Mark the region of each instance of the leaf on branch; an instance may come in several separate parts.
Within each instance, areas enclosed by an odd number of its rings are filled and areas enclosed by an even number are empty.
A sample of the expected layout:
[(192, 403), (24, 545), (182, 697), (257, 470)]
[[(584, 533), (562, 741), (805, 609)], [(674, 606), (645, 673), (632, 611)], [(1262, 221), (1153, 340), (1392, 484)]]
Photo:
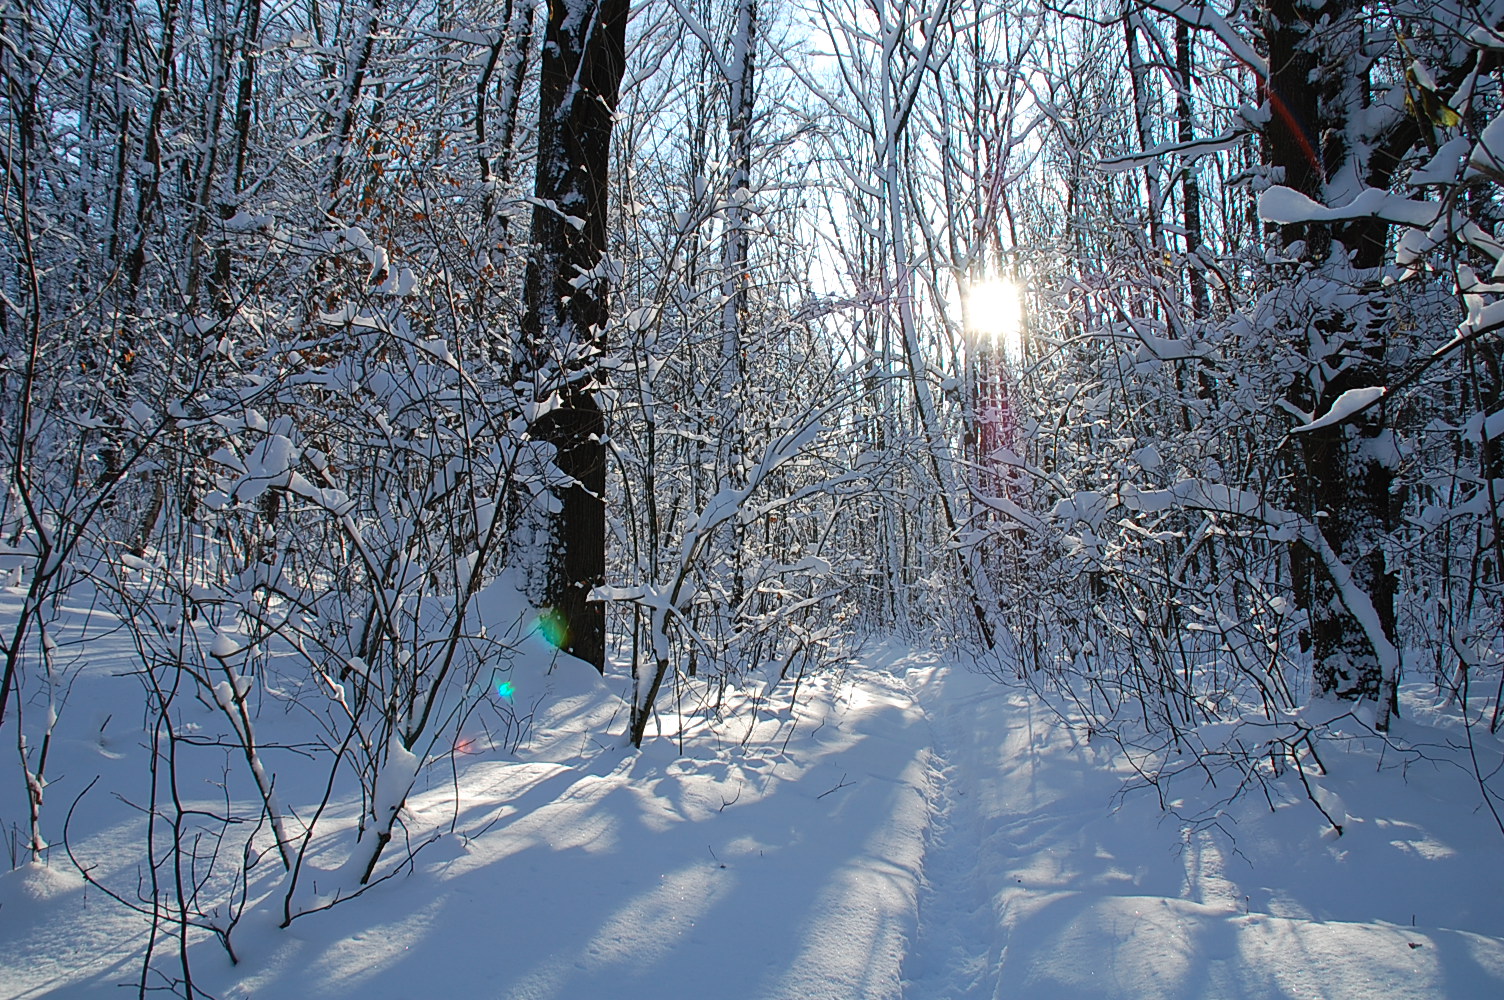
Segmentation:
[(1427, 122), (1442, 128), (1453, 128), (1459, 126), (1462, 120), (1460, 114), (1448, 105), (1435, 89), (1435, 82), (1421, 64), (1414, 63), (1406, 70), (1406, 84), (1405, 107), (1408, 114), (1423, 124)]

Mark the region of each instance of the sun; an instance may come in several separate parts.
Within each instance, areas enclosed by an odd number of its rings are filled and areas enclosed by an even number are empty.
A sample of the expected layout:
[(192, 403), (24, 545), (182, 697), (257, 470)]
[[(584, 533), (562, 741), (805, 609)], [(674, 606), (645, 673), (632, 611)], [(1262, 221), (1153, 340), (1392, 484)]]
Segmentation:
[(1024, 313), (1021, 289), (1015, 282), (1005, 279), (993, 279), (970, 285), (966, 292), (966, 324), (969, 332), (988, 343), (994, 350), (1001, 348), (1007, 356), (1016, 359), (1021, 357)]

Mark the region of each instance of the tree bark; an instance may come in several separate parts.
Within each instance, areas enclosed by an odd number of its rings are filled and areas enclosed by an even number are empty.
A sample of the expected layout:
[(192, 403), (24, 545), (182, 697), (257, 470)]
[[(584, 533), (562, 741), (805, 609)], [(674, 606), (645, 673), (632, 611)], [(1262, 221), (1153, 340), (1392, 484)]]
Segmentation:
[[(1353, 418), (1298, 435), (1300, 507), (1313, 520), (1349, 579), (1340, 582), (1311, 551), (1297, 550), (1292, 559), (1297, 597), (1308, 614), (1313, 676), (1318, 692), (1352, 700), (1371, 698), (1379, 702), (1379, 726), (1384, 729), (1394, 704), (1396, 677), (1354, 613), (1345, 587), (1357, 588), (1370, 601), (1386, 639), (1394, 644), (1396, 581), (1386, 566), (1385, 541), (1397, 524), (1391, 437), (1382, 408), (1373, 408)], [(1361, 8), (1351, 0), (1269, 0), (1264, 11), (1270, 70), (1264, 86), (1271, 113), (1265, 135), (1267, 160), (1284, 175), (1275, 179), (1323, 204), (1342, 201), (1357, 192), (1337, 189), (1355, 177), (1367, 186), (1387, 186), (1392, 165), (1361, 161), (1349, 138), (1351, 114), (1361, 109), (1366, 99)], [(1385, 346), (1391, 314), (1374, 270), (1381, 264), (1388, 228), (1375, 219), (1357, 226), (1310, 222), (1282, 226), (1280, 237), (1288, 244), (1303, 240), (1298, 281), (1308, 283), (1316, 310), (1308, 320), (1297, 348), (1307, 355), (1310, 368), (1290, 388), (1291, 403), (1309, 413), (1325, 415), (1346, 390), (1385, 385), (1389, 369)]]
[[(1181, 179), (1184, 235), (1192, 318), (1200, 320), (1208, 318), (1211, 312), (1209, 292), (1202, 262), (1197, 256), (1203, 245), (1201, 198), (1197, 159), (1188, 156), (1182, 166)], [(1192, 95), (1195, 77), (1194, 68), (1193, 41), (1189, 25), (1178, 20), (1175, 33), (1177, 90), (1176, 115), (1178, 124), (1177, 141), (1188, 146), (1194, 139)], [(1204, 398), (1210, 395), (1205, 373), (1200, 371), (1199, 376)]]
[(597, 397), (599, 369), (608, 312), (609, 277), (602, 265), (606, 243), (611, 132), (624, 68), (629, 0), (555, 0), (550, 4), (540, 70), (538, 150), (531, 246), (525, 281), (524, 345), (540, 402), (556, 394), (558, 404), (532, 422), (531, 435), (554, 446), (556, 464), (573, 482), (556, 492), (560, 507), (552, 518), (544, 599), (557, 626), (560, 648), (605, 669), (605, 604), (590, 599), (590, 591), (605, 580), (605, 451), (603, 414)]

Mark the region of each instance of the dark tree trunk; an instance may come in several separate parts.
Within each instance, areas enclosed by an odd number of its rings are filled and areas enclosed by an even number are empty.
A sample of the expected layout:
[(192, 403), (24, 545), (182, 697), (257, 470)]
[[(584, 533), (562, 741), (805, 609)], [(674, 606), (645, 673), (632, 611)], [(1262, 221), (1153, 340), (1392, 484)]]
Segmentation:
[[(1359, 162), (1359, 151), (1349, 147), (1349, 119), (1367, 100), (1361, 8), (1351, 0), (1267, 0), (1265, 28), (1269, 47), (1269, 74), (1264, 86), (1272, 114), (1265, 133), (1267, 161), (1284, 175), (1275, 179), (1323, 204), (1342, 199), (1344, 193), (1328, 189), (1334, 179), (1356, 173), (1368, 186), (1387, 187), (1397, 158), (1381, 157)], [(1376, 219), (1342, 225), (1315, 222), (1284, 225), (1279, 235), (1286, 244), (1304, 241), (1298, 281), (1311, 283), (1313, 302), (1325, 302), (1294, 335), (1310, 366), (1289, 391), (1293, 405), (1319, 416), (1328, 413), (1344, 391), (1386, 385), (1390, 310), (1374, 270), (1382, 264), (1388, 226)], [(1392, 493), (1394, 475), (1385, 410), (1378, 408), (1298, 436), (1298, 502), (1350, 575), (1349, 585), (1370, 600), (1387, 644), (1394, 645), (1396, 582), (1385, 564), (1385, 540), (1397, 524), (1398, 503)], [(1394, 700), (1394, 675), (1387, 676), (1380, 651), (1348, 603), (1352, 595), (1337, 584), (1313, 551), (1301, 551), (1293, 559), (1296, 593), (1309, 618), (1308, 644), (1317, 691), (1342, 698), (1382, 700), (1380, 723), (1382, 728)], [(1338, 307), (1338, 285), (1348, 306)]]
[(575, 481), (557, 492), (561, 508), (552, 518), (545, 601), (559, 630), (559, 647), (604, 670), (605, 654), (605, 605), (589, 599), (590, 590), (605, 580), (605, 463), (604, 420), (597, 396), (598, 365), (608, 313), (608, 278), (601, 267), (606, 243), (611, 130), (624, 68), (629, 0), (555, 0), (550, 5), (541, 62), (538, 149), (531, 249), (526, 273), (523, 331), (527, 366), (539, 379), (540, 394), (558, 393), (557, 405), (532, 423), (532, 436), (555, 446), (557, 466)]
[[(1210, 314), (1210, 299), (1202, 262), (1197, 256), (1203, 245), (1203, 232), (1201, 206), (1201, 190), (1197, 173), (1197, 160), (1188, 157), (1182, 168), (1182, 188), (1184, 236), (1188, 265), (1191, 313), (1194, 319), (1206, 319)], [(1177, 141), (1189, 145), (1194, 139), (1192, 96), (1195, 76), (1190, 26), (1182, 20), (1175, 25), (1177, 92), (1176, 111), (1178, 122)], [(1200, 375), (1203, 399), (1209, 396), (1209, 387), (1203, 371)]]
[[(1318, 61), (1309, 26), (1319, 15), (1306, 0), (1267, 0), (1265, 11), (1265, 31), (1269, 52), (1269, 72), (1263, 83), (1263, 95), (1269, 104), (1270, 118), (1264, 132), (1265, 153), (1268, 163), (1283, 173), (1274, 180), (1319, 201), (1323, 194), (1325, 176), (1317, 146), (1321, 122), (1317, 90), (1310, 82), (1317, 77)], [(1296, 223), (1281, 227), (1280, 236), (1286, 244), (1306, 240), (1309, 259), (1325, 259), (1330, 237), (1327, 227)]]

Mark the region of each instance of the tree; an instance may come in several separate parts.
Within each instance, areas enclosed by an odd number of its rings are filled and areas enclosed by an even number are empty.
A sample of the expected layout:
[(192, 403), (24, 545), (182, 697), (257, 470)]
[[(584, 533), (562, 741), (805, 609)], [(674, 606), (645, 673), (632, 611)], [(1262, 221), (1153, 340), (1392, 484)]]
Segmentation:
[(557, 490), (558, 508), (550, 523), (544, 601), (549, 606), (561, 648), (605, 670), (605, 608), (590, 592), (604, 581), (606, 453), (603, 413), (597, 396), (612, 267), (604, 258), (607, 233), (611, 133), (625, 64), (628, 0), (573, 0), (550, 4), (540, 75), (538, 146), (531, 252), (527, 265), (523, 340), (539, 415), (532, 420), (531, 434), (556, 448), (556, 464), (573, 482)]
[[(1400, 523), (1394, 410), (1389, 403), (1352, 407), (1359, 393), (1381, 400), (1401, 364), (1404, 339), (1397, 336), (1395, 300), (1384, 279), (1392, 222), (1406, 217), (1393, 208), (1353, 209), (1363, 199), (1383, 201), (1400, 179), (1400, 169), (1437, 144), (1447, 126), (1438, 94), (1417, 80), (1415, 67), (1399, 68), (1413, 56), (1441, 58), (1443, 90), (1454, 91), (1474, 57), (1467, 48), (1453, 45), (1429, 11), (1398, 3), (1391, 13), (1407, 29), (1408, 43), (1389, 26), (1369, 28), (1366, 7), (1355, 2), (1313, 3), (1308, 0), (1269, 0), (1263, 12), (1269, 64), (1262, 88), (1271, 114), (1265, 132), (1268, 163), (1285, 190), (1265, 199), (1265, 217), (1278, 224), (1296, 271), (1290, 276), (1299, 297), (1311, 303), (1304, 326), (1289, 330), (1308, 367), (1290, 388), (1289, 404), (1314, 418), (1295, 430), (1301, 466), (1303, 513), (1319, 526), (1330, 556), (1303, 545), (1293, 554), (1296, 591), (1309, 616), (1309, 643), (1317, 689), (1341, 698), (1379, 700), (1381, 729), (1396, 704), (1399, 665), (1397, 619), (1398, 567), (1389, 565), (1387, 548)], [(1315, 210), (1291, 209), (1286, 193), (1302, 195)], [(1428, 111), (1416, 88), (1440, 105)]]

